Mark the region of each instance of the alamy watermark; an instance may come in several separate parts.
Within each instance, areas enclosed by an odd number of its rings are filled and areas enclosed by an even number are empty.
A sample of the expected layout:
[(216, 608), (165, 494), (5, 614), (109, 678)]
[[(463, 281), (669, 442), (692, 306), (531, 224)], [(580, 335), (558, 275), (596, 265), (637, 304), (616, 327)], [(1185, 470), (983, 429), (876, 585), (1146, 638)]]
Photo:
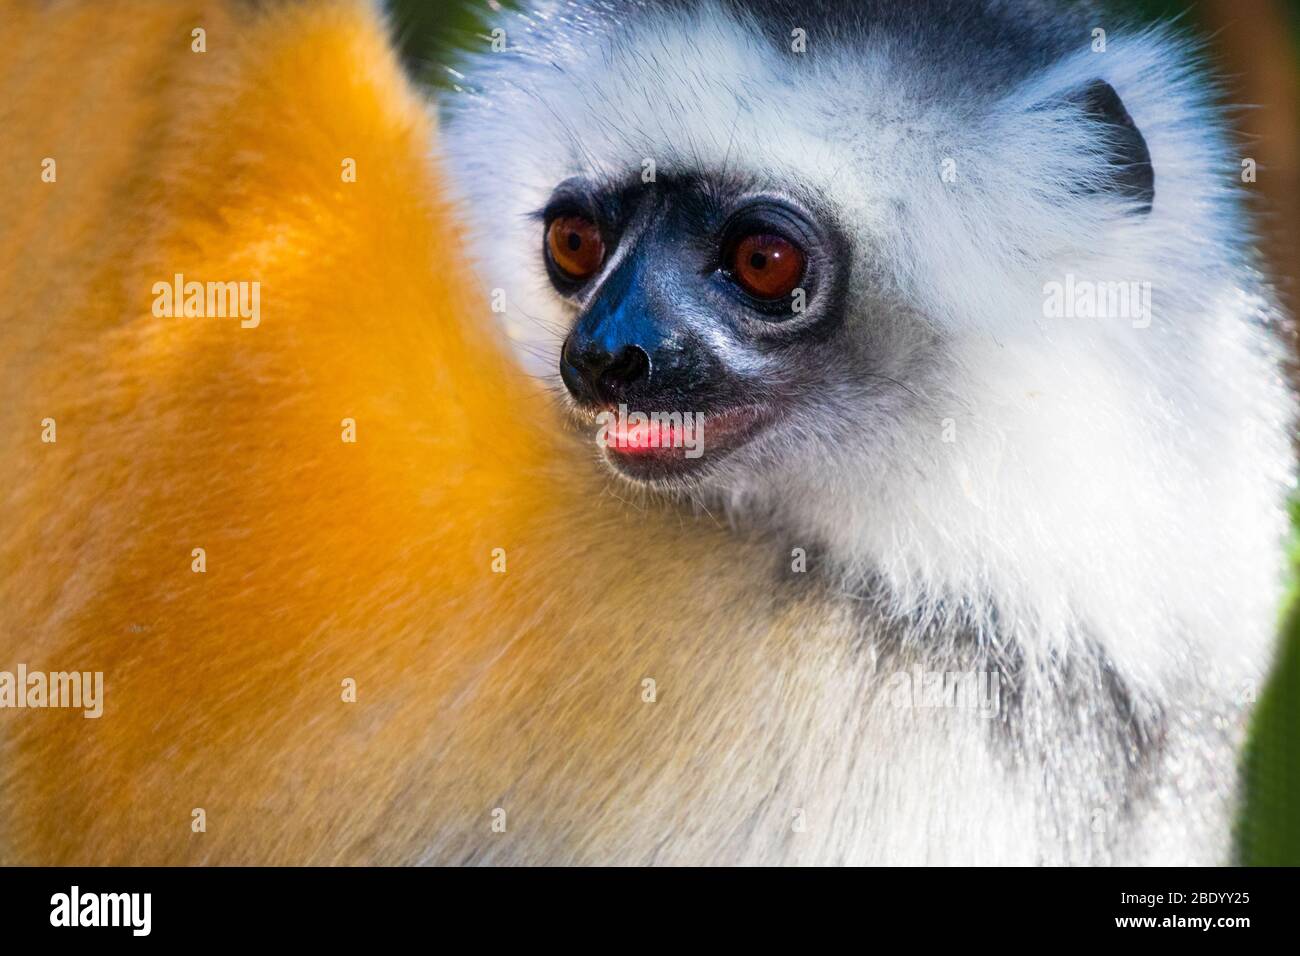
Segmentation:
[(260, 323), (260, 281), (187, 281), (182, 273), (176, 273), (171, 282), (161, 281), (154, 283), (151, 290), (154, 296), (152, 311), (156, 317), (210, 317), (215, 318), (238, 317), (242, 328), (256, 328)]
[(0, 709), (38, 709), (57, 708), (82, 709), (84, 718), (96, 719), (102, 716), (104, 703), (103, 672), (61, 671), (53, 672), (29, 671), (26, 664), (19, 663), (15, 672), (0, 671)]
[(889, 675), (885, 681), (884, 692), (891, 705), (899, 709), (956, 709), (973, 711), (983, 718), (996, 718), (1001, 712), (1001, 683), (999, 673), (992, 671), (925, 671), (918, 667), (910, 670), (898, 671)]
[(99, 893), (82, 891), (75, 883), (67, 893), (55, 893), (50, 900), (51, 910), (49, 921), (52, 927), (121, 927), (131, 929), (133, 936), (150, 936), (152, 895), (148, 892)]
[(602, 411), (596, 417), (597, 426), (596, 443), (607, 447), (631, 451), (654, 448), (683, 448), (686, 459), (700, 458), (704, 452), (704, 412), (647, 412), (629, 411), (627, 404), (620, 404), (616, 411)]
[(1130, 320), (1134, 329), (1144, 329), (1150, 327), (1152, 316), (1152, 288), (1150, 282), (1126, 281), (1096, 281), (1078, 278), (1072, 274), (1066, 274), (1063, 282), (1054, 280), (1043, 284), (1043, 314), (1045, 318), (1117, 319)]

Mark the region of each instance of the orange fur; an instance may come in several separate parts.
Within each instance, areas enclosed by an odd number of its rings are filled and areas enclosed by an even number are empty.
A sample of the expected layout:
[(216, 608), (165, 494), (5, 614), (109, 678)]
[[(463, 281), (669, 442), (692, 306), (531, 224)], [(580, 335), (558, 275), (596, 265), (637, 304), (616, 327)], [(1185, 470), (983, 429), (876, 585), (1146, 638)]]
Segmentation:
[[(512, 370), (459, 252), (460, 223), (440, 198), (426, 107), (400, 76), (374, 9), (357, 1), (251, 7), (236, 3), (48, 4), (8, 0), (0, 13), (0, 191), (6, 206), (0, 232), (0, 463), (0, 669), (103, 670), (106, 702), (101, 720), (64, 710), (0, 710), (0, 861), (8, 863), (299, 863), (652, 858), (657, 838), (673, 832), (688, 853), (700, 801), (731, 801), (740, 829), (777, 780), (811, 771), (843, 725), (818, 713), (818, 687), (836, 678), (838, 654), (801, 632), (803, 600), (779, 604), (762, 577), (779, 553), (727, 536), (706, 520), (639, 511), (613, 496), (587, 450), (564, 436), (545, 396)], [(261, 326), (244, 330), (236, 319), (154, 317), (152, 285), (178, 274), (200, 281), (261, 281)], [(806, 728), (810, 762), (767, 759), (764, 739)], [(713, 746), (726, 738), (753, 744), (741, 785), (733, 786)], [(57, 159), (57, 183), (40, 181), (41, 158)], [(191, 53), (191, 29), (207, 29), (207, 53)], [(191, 571), (191, 549), (206, 548), (207, 573)], [(507, 833), (491, 832), (493, 808), (508, 811)], [(57, 443), (39, 440), (45, 417), (57, 420)], [(492, 573), (492, 549), (506, 550), (508, 573)], [(207, 833), (191, 832), (191, 810), (206, 810)], [(641, 700), (643, 679), (658, 681), (658, 703)], [(358, 702), (341, 701), (343, 679), (357, 680)], [(345, 417), (357, 420), (357, 443), (340, 440)], [(341, 181), (344, 158), (356, 158), (357, 182)], [(777, 806), (772, 825), (784, 827), (790, 808)], [(707, 843), (728, 845), (715, 824)], [(714, 644), (723, 628), (741, 640)]]

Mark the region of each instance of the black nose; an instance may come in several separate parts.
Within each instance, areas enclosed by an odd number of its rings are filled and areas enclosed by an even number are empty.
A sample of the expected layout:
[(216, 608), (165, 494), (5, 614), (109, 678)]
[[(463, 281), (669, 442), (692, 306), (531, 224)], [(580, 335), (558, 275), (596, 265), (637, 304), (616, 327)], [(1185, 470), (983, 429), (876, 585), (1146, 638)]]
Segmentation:
[(561, 377), (575, 399), (588, 404), (612, 404), (626, 401), (636, 386), (649, 378), (651, 367), (650, 357), (640, 345), (626, 344), (612, 352), (591, 341), (581, 342), (576, 334), (571, 334), (565, 341), (561, 357)]

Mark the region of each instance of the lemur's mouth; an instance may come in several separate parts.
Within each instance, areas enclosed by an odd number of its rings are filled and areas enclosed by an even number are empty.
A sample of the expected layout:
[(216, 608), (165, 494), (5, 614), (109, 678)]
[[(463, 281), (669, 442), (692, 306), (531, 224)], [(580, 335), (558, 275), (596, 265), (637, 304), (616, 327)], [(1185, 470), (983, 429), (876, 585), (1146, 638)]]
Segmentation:
[(597, 445), (602, 448), (606, 460), (620, 473), (630, 478), (647, 481), (663, 481), (701, 472), (747, 442), (772, 420), (770, 410), (760, 406), (742, 406), (711, 412), (679, 411), (640, 412), (621, 405), (594, 415)]

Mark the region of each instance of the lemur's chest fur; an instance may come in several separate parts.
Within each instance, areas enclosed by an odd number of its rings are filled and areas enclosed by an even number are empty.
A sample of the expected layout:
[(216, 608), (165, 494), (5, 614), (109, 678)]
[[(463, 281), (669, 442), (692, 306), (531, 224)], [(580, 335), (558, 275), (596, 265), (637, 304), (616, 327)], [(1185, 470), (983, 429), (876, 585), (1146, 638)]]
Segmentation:
[[(723, 594), (699, 631), (647, 629), (644, 645), (617, 647), (584, 639), (580, 648), (551, 647), (540, 661), (521, 658), (513, 666), (549, 687), (544, 709), (489, 689), (461, 715), (461, 728), (477, 727), (448, 750), (452, 765), (482, 761), (482, 746), (526, 754), (500, 782), (502, 807), (519, 806), (509, 839), (445, 832), (429, 849), (426, 860), (700, 863), (1226, 863), (1232, 750), (1240, 723), (1224, 701), (1209, 701), (1199, 680), (1191, 680), (1179, 701), (1153, 699), (1136, 689), (1085, 641), (1076, 656), (1029, 667), (1014, 642), (962, 628), (918, 630), (883, 618), (871, 598), (786, 578), (757, 591)], [(654, 700), (628, 700), (646, 678), (653, 681)]]

